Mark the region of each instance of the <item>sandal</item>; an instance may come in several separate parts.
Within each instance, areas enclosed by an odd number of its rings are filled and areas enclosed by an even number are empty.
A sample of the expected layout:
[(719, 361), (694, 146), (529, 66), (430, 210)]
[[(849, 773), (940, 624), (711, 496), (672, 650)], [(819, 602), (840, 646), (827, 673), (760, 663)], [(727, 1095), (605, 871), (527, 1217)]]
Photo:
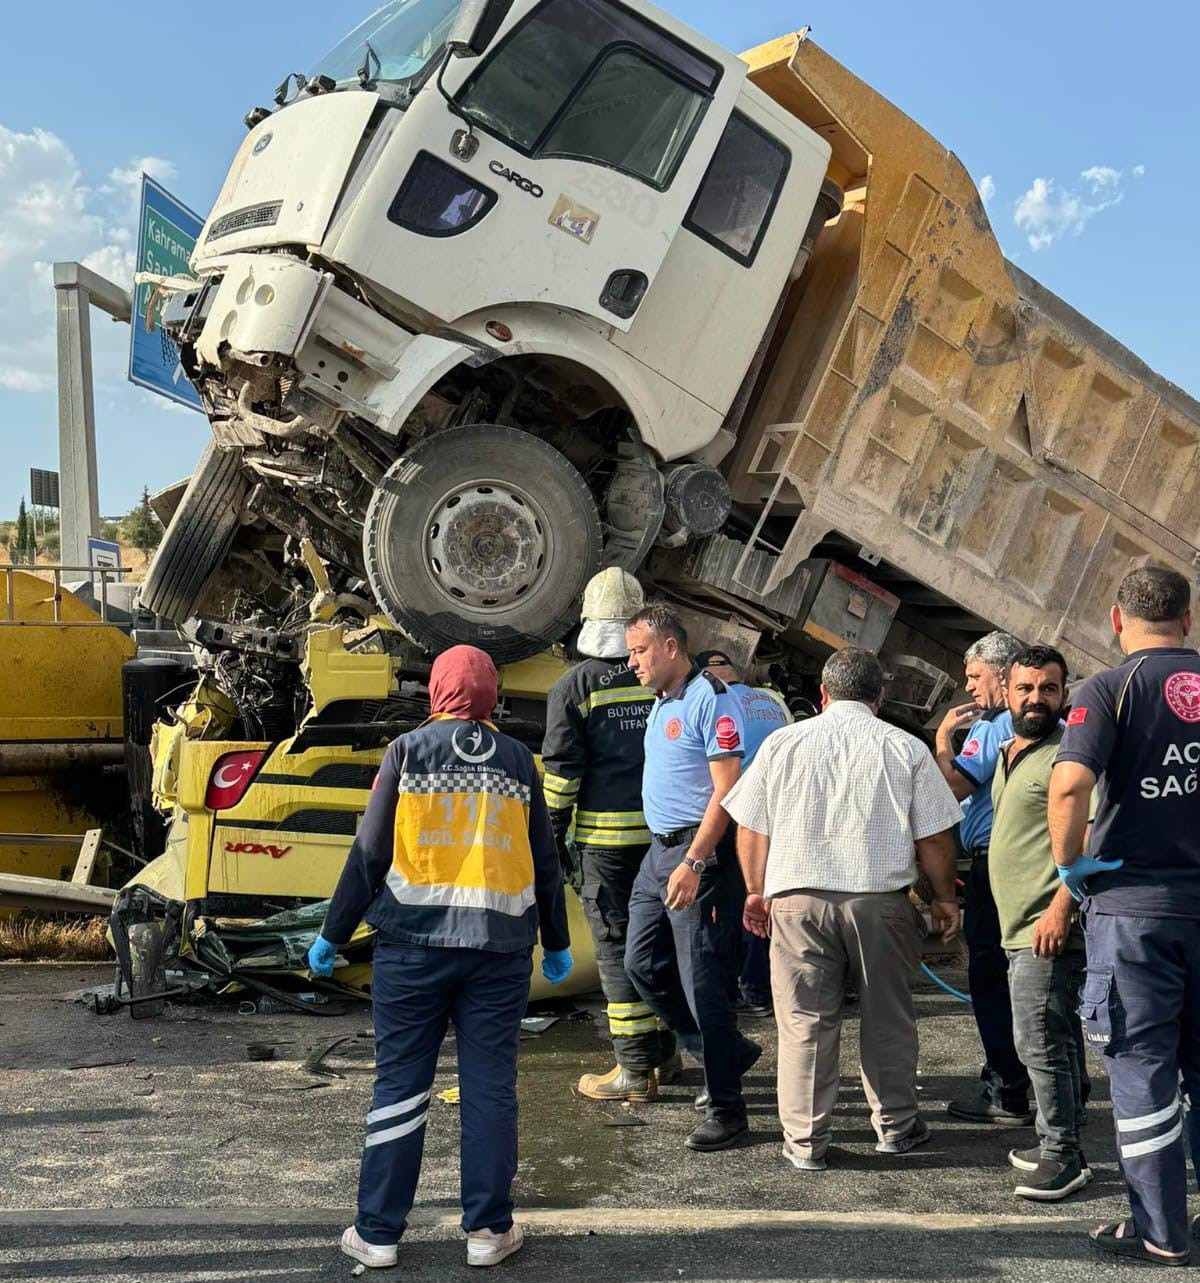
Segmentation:
[(1089, 1233), (1089, 1239), (1096, 1248), (1106, 1255), (1145, 1262), (1151, 1264), (1172, 1267), (1188, 1266), (1190, 1262), (1190, 1251), (1186, 1250), (1179, 1253), (1162, 1254), (1148, 1251), (1132, 1220), (1100, 1225)]

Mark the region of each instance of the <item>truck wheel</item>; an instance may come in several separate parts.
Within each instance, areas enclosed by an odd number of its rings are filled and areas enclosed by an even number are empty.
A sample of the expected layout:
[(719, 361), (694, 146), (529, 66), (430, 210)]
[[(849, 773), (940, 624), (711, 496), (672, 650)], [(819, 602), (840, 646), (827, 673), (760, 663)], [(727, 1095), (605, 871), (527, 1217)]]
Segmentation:
[[(150, 993), (161, 992), (165, 987), (165, 970), (163, 933), (161, 924), (156, 922), (134, 923), (129, 929), (129, 944), (132, 976), (131, 997), (137, 998)], [(165, 1006), (165, 1000), (136, 1003), (128, 1008), (132, 1019), (146, 1019), (161, 1015)]]
[(544, 650), (576, 622), (576, 606), (588, 580), (600, 566), (601, 530), (596, 504), (580, 474), (558, 451), (530, 434), (500, 425), (457, 427), (418, 442), (389, 468), (372, 498), (364, 526), (364, 554), (369, 581), (381, 608), (413, 639), (434, 652), (464, 642), (485, 650), (498, 664), (515, 662)]
[(241, 511), (250, 485), (241, 470), (241, 451), (222, 451), (210, 440), (154, 555), (140, 592), (141, 604), (172, 622), (181, 623), (192, 614), (210, 580), (220, 567), (239, 527)]

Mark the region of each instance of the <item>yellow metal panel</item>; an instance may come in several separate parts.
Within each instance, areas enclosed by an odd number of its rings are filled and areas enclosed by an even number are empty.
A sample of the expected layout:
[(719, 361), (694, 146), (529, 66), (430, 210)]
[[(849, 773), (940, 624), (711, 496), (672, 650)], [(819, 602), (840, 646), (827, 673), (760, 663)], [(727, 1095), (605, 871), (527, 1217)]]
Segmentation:
[(60, 592), (59, 610), (64, 623), (53, 623), (55, 608), (53, 583), (29, 572), (17, 571), (11, 573), (14, 620), (0, 619), (0, 741), (19, 741), (120, 739), (122, 731), (121, 665), (135, 654), (132, 641), (115, 626), (101, 623), (98, 616), (70, 592)]
[(502, 667), (499, 671), (499, 688), (501, 695), (519, 698), (544, 699), (552, 685), (569, 670), (569, 666), (557, 652), (546, 651), (520, 662)]
[(310, 630), (307, 640), (303, 665), (303, 673), (313, 698), (313, 712), (319, 712), (334, 701), (353, 699), (384, 700), (396, 690), (393, 658), (386, 654), (347, 652), (344, 647), (344, 629), (340, 627)]
[[(88, 811), (71, 798), (63, 785), (43, 778), (9, 776), (0, 778), (0, 831), (14, 833), (61, 834), (79, 837), (88, 829), (96, 826), (96, 820)], [(69, 879), (79, 854), (80, 842), (64, 841), (62, 845), (50, 846), (24, 844), (0, 845), (0, 872), (57, 879)]]

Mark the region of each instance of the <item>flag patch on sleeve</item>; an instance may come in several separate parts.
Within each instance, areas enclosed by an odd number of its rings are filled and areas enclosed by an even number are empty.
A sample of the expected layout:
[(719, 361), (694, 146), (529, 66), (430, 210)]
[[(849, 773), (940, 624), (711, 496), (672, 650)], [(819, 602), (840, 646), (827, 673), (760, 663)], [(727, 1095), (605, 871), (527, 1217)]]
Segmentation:
[(1066, 724), (1069, 726), (1082, 725), (1086, 720), (1088, 709), (1085, 707), (1078, 707), (1072, 709), (1068, 715)]

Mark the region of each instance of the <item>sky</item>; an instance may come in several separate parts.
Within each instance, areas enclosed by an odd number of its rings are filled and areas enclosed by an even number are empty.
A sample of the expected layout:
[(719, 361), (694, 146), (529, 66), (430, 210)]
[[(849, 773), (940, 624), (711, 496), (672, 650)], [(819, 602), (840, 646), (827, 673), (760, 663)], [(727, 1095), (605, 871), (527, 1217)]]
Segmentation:
[[(1104, 0), (1011, 0), (1004, 7), (919, 0), (787, 0), (670, 0), (663, 7), (731, 50), (741, 50), (807, 24), (816, 42), (907, 112), (959, 156), (979, 185), (1001, 246), (1010, 258), (1193, 395), (1200, 395), (1200, 258), (1193, 241), (1200, 195), (1200, 98), (1195, 91), (1195, 51), (1200, 45), (1200, 5), (1148, 0), (1136, 6)], [(57, 410), (52, 261), (73, 258), (128, 286), (132, 271), (140, 174), (147, 171), (198, 213), (207, 213), (245, 129), (240, 120), (291, 70), (306, 70), (375, 5), (307, 0), (212, 0), (205, 6), (110, 0), (7, 5), (3, 28), (10, 53), (0, 85), (0, 519), (14, 514), (32, 467), (57, 468)], [(107, 516), (129, 511), (146, 485), (153, 491), (189, 474), (208, 434), (203, 418), (126, 382), (129, 329), (92, 310), (100, 507)], [(204, 35), (191, 34), (196, 14), (203, 12)]]

